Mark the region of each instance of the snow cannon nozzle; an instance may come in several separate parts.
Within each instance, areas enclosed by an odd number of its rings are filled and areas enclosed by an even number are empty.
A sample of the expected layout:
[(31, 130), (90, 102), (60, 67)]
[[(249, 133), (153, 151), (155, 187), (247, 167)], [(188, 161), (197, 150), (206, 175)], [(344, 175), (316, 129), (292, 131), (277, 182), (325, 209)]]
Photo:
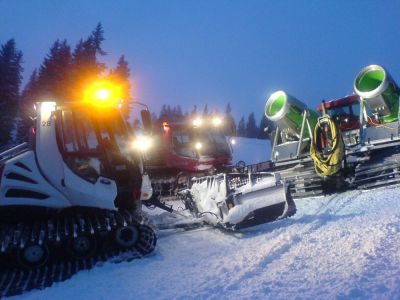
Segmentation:
[(314, 111), (309, 109), (306, 104), (305, 104), (299, 100), (283, 91), (279, 91), (272, 93), (266, 102), (265, 109), (265, 116), (270, 120), (276, 123), (277, 127), (281, 130), (287, 129), (293, 131), (296, 135), (300, 134), (303, 122), (304, 115), (308, 110), (310, 115), (306, 116), (310, 123), (315, 125), (318, 118), (318, 114)]
[(379, 65), (369, 65), (361, 70), (356, 77), (354, 84), (354, 92), (359, 95), (364, 102), (372, 111), (376, 115), (382, 118), (382, 121), (388, 123), (393, 122), (398, 120), (399, 99), (400, 93), (397, 85), (385, 68)]

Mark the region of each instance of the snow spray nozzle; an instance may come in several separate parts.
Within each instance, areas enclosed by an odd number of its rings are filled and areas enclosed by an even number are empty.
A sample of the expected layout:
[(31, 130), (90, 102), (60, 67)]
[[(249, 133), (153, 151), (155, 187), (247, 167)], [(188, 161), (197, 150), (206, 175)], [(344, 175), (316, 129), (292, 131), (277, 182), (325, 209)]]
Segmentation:
[(354, 92), (360, 96), (362, 101), (369, 107), (374, 114), (379, 116), (384, 122), (388, 123), (393, 122), (398, 120), (399, 98), (400, 93), (397, 85), (390, 75), (382, 66), (376, 65), (369, 65), (361, 70), (356, 77), (354, 84)]
[[(308, 109), (307, 105), (302, 102), (294, 97), (289, 95), (283, 91), (278, 91), (271, 94), (271, 95), (266, 102), (265, 109), (265, 116), (272, 121), (275, 122), (279, 129), (283, 130), (288, 129), (295, 133), (296, 135), (300, 135), (301, 130), (303, 122), (304, 113), (307, 113), (307, 118), (312, 130), (317, 123), (318, 115), (315, 111)], [(305, 137), (309, 137), (307, 129), (305, 130)]]

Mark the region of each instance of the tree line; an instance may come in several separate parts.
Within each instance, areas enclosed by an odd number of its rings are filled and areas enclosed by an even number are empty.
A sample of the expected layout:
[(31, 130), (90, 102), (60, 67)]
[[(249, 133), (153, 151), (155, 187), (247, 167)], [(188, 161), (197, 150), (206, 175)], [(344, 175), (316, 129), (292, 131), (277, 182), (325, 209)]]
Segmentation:
[(23, 89), (21, 89), (23, 55), (21, 51), (17, 49), (15, 39), (10, 39), (0, 47), (0, 102), (1, 106), (0, 115), (0, 147), (15, 142), (21, 142), (27, 138), (29, 128), (33, 124), (32, 119), (35, 115), (34, 108), (34, 103), (46, 99), (57, 99), (58, 102), (78, 100), (89, 83), (101, 79), (110, 79), (121, 87), (123, 101), (122, 108), (124, 116), (128, 117), (132, 99), (129, 79), (130, 71), (128, 63), (123, 55), (119, 59), (115, 68), (109, 70), (98, 58), (107, 54), (103, 49), (102, 44), (105, 39), (103, 26), (99, 22), (88, 37), (80, 39), (75, 46), (71, 47), (67, 40), (55, 40), (40, 66), (33, 71)]
[(197, 105), (194, 105), (192, 110), (184, 112), (183, 111), (180, 105), (172, 106), (164, 104), (161, 108), (158, 116), (154, 113), (152, 113), (152, 120), (155, 122), (167, 118), (168, 120), (175, 121), (184, 120), (195, 116), (206, 117), (216, 115), (223, 116), (226, 127), (231, 128), (230, 132), (233, 132), (235, 136), (252, 138), (263, 139), (272, 139), (272, 135), (275, 129), (274, 123), (267, 119), (263, 113), (258, 126), (253, 112), (248, 115), (247, 120), (243, 115), (237, 124), (232, 114), (232, 110), (230, 102), (228, 102), (224, 113), (220, 114), (218, 110), (210, 111), (206, 103), (202, 111), (198, 109)]
[[(27, 83), (22, 90), (23, 54), (17, 47), (14, 39), (9, 40), (0, 46), (0, 148), (4, 147), (14, 143), (26, 140), (30, 126), (34, 123), (31, 119), (35, 116), (34, 103), (46, 99), (57, 99), (57, 102), (79, 100), (85, 87), (90, 83), (101, 78), (109, 79), (117, 83), (121, 88), (124, 101), (122, 108), (123, 115), (128, 119), (133, 99), (131, 93), (131, 87), (129, 79), (130, 69), (127, 61), (123, 54), (119, 59), (116, 66), (109, 70), (98, 58), (107, 55), (102, 44), (105, 40), (103, 26), (99, 22), (88, 37), (80, 39), (73, 48), (66, 39), (54, 41), (39, 67), (32, 72)], [(229, 124), (234, 130), (238, 136), (257, 138), (268, 138), (264, 131), (266, 122), (265, 117), (261, 119), (259, 126), (257, 126), (254, 113), (250, 114), (245, 121), (244, 115), (239, 121), (237, 125), (232, 115), (231, 103), (228, 103), (225, 110), (224, 117)], [(211, 115), (218, 112), (209, 110), (207, 103), (201, 113), (195, 104), (191, 112), (183, 112), (180, 106), (161, 105), (160, 116), (152, 115), (153, 120), (159, 119), (162, 115), (177, 118), (196, 115)]]

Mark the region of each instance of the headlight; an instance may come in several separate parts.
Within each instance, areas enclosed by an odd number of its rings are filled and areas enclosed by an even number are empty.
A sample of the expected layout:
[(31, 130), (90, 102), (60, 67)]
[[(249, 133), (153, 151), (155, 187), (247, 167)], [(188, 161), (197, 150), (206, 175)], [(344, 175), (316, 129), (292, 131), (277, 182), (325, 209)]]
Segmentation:
[(233, 137), (230, 141), (231, 144), (234, 145), (236, 144), (236, 141)]
[(151, 138), (147, 136), (139, 136), (133, 141), (132, 145), (133, 149), (141, 152), (145, 152), (149, 150), (152, 146), (153, 142)]
[(84, 92), (83, 97), (84, 102), (93, 104), (100, 108), (106, 108), (112, 106), (117, 106), (121, 102), (122, 96), (122, 91), (120, 86), (110, 81), (104, 80), (99, 80), (87, 86)]
[(203, 146), (201, 142), (197, 142), (196, 144), (195, 142), (195, 148), (196, 150), (200, 150)]
[(201, 118), (197, 118), (193, 120), (193, 124), (195, 127), (199, 127), (203, 124), (203, 120)]
[(216, 127), (220, 126), (222, 123), (222, 119), (218, 117), (214, 117), (212, 120), (212, 124)]

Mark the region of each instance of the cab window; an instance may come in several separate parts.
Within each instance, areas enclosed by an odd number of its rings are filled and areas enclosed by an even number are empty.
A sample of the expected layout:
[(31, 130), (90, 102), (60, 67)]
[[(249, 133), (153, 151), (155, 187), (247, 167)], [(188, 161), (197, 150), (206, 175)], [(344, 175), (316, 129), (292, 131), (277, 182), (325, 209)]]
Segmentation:
[(100, 147), (92, 121), (87, 115), (80, 111), (62, 111), (61, 116), (61, 135), (60, 140), (65, 163), (74, 172), (81, 177), (93, 183), (97, 181), (98, 178), (104, 169), (100, 157)]

